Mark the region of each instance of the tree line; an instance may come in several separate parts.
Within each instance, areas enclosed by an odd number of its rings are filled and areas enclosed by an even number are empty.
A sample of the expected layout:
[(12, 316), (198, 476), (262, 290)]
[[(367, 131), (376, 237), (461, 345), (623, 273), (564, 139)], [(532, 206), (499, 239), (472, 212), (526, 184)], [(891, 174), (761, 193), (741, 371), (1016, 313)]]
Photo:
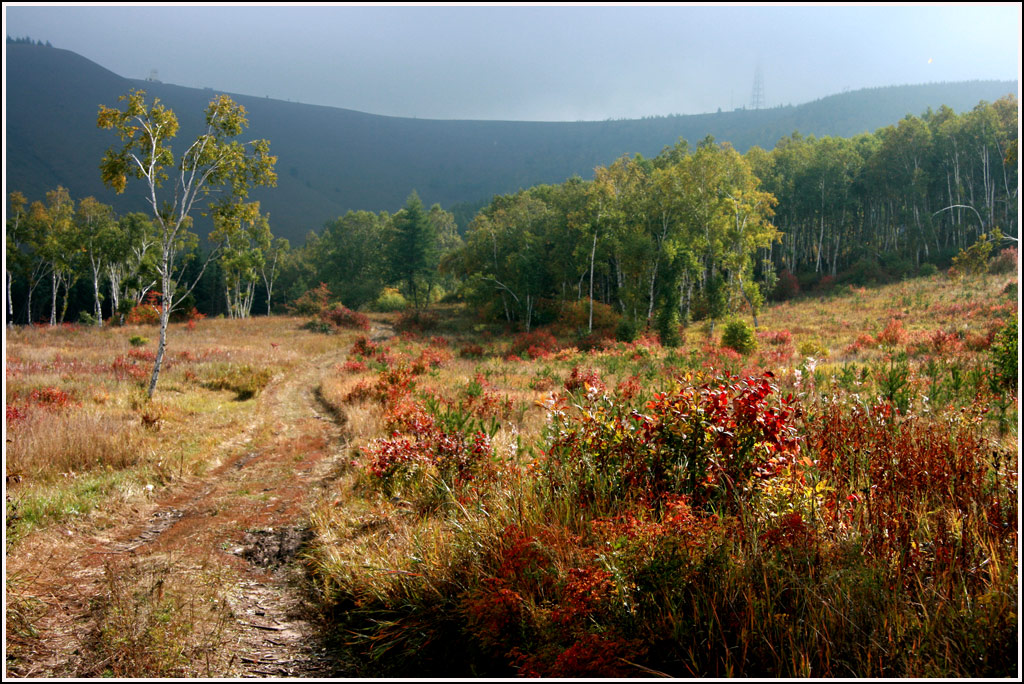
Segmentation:
[[(75, 201), (61, 185), (30, 204), (20, 191), (9, 192), (6, 231), (7, 263), (6, 275), (7, 323), (46, 323), (50, 325), (72, 322), (101, 326), (107, 321), (124, 323), (131, 310), (160, 294), (160, 235), (150, 215), (137, 211), (118, 217), (112, 208), (90, 196)], [(236, 215), (217, 216), (208, 247), (200, 249), (194, 237), (191, 246), (183, 243), (177, 266), (186, 279), (196, 280), (202, 295), (182, 298), (181, 307), (243, 319), (251, 315), (258, 287), (268, 315), (271, 310), (271, 297), (289, 241), (272, 237), (267, 216), (260, 214), (256, 203), (235, 210)], [(209, 277), (199, 272), (205, 262), (210, 262)]]
[[(8, 321), (63, 321), (68, 310), (69, 292), (78, 291), (81, 319), (100, 325), (105, 317), (121, 318), (149, 293), (178, 288), (180, 304), (195, 306), (204, 313), (246, 318), (253, 310), (278, 311), (323, 282), (338, 300), (353, 309), (398, 303), (418, 307), (447, 296), (467, 301), (483, 315), (528, 329), (555, 319), (567, 303), (584, 302), (591, 330), (594, 306), (613, 308), (621, 318), (620, 334), (627, 338), (652, 325), (670, 342), (681, 322), (722, 319), (741, 306), (755, 318), (763, 302), (795, 287), (846, 281), (862, 283), (916, 273), (928, 263), (945, 269), (957, 253), (998, 228), (1013, 240), (1017, 234), (1017, 99), (1011, 95), (959, 115), (946, 106), (852, 138), (787, 135), (771, 151), (755, 147), (743, 154), (708, 137), (692, 148), (683, 140), (651, 159), (626, 156), (595, 170), (593, 181), (575, 177), (556, 185), (540, 185), (492, 198), (460, 232), (454, 214), (436, 205), (426, 209), (414, 191), (398, 213), (352, 211), (325, 224), (295, 249), (271, 234), (269, 217), (238, 197), (211, 208), (215, 228), (202, 248), (185, 218), (171, 241), (160, 247), (161, 209), (119, 217), (92, 197), (73, 202), (62, 187), (29, 204), (20, 193), (11, 192), (7, 228)], [(166, 270), (188, 275), (187, 298), (180, 283), (163, 282), (159, 255), (171, 258)], [(130, 165), (107, 168), (111, 183)], [(240, 113), (219, 102), (225, 120)], [(133, 115), (154, 116), (135, 101)]]

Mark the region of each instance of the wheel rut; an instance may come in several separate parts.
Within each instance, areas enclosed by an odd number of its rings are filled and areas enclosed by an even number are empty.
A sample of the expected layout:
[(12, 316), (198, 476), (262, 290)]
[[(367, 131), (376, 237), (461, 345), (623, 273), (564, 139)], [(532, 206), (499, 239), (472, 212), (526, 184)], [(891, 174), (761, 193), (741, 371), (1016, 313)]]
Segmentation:
[[(47, 573), (46, 586), (33, 586), (34, 596), (62, 597), (47, 607), (35, 663), (8, 671), (11, 676), (100, 676), (104, 668), (79, 655), (88, 649), (86, 640), (96, 633), (94, 608), (110, 591), (111, 582), (158, 563), (167, 574), (166, 585), (176, 581), (186, 584), (200, 571), (225, 578), (218, 594), (227, 613), (220, 637), (232, 657), (206, 674), (219, 677), (331, 677), (351, 674), (320, 642), (315, 609), (310, 599), (308, 572), (301, 560), (303, 547), (311, 538), (307, 523), (309, 506), (321, 488), (328, 487), (346, 449), (344, 426), (328, 411), (316, 392), (320, 379), (345, 357), (341, 349), (311, 360), (285, 376), (277, 378), (258, 396), (249, 419), (213, 457), (217, 464), (201, 479), (179, 483), (134, 515), (134, 520), (113, 530), (93, 531), (70, 538), (53, 534), (41, 537), (42, 544), (60, 545), (59, 555), (67, 559), (60, 571)], [(37, 559), (46, 552), (42, 547), (34, 555)]]

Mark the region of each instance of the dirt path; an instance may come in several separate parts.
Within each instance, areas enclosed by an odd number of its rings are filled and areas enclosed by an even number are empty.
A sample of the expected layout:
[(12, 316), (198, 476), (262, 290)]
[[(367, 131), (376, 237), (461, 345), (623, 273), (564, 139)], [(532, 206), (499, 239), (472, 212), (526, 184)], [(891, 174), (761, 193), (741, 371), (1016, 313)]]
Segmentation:
[[(148, 620), (181, 619), (182, 610), (197, 611), (184, 638), (207, 639), (217, 653), (207, 658), (205, 676), (230, 677), (300, 676), (305, 677), (352, 676), (346, 664), (331, 656), (318, 640), (314, 614), (302, 585), (308, 580), (300, 558), (310, 503), (330, 483), (347, 448), (344, 428), (316, 398), (320, 379), (345, 357), (342, 349), (310, 360), (284, 377), (277, 377), (256, 400), (247, 422), (209, 458), (216, 464), (204, 477), (179, 483), (127, 515), (123, 522), (107, 529), (52, 529), (35, 535), (24, 551), (9, 559), (8, 574), (27, 578), (26, 593), (38, 598), (41, 613), (32, 621), (38, 633), (26, 644), (31, 656), (9, 666), (8, 675), (77, 677), (110, 674), (113, 659), (134, 657), (132, 653), (117, 651), (118, 631)], [(154, 616), (166, 589), (178, 592), (172, 616)], [(134, 622), (124, 621), (124, 614), (135, 610)], [(373, 334), (389, 336), (391, 331), (378, 327)], [(116, 645), (97, 649), (97, 640)]]

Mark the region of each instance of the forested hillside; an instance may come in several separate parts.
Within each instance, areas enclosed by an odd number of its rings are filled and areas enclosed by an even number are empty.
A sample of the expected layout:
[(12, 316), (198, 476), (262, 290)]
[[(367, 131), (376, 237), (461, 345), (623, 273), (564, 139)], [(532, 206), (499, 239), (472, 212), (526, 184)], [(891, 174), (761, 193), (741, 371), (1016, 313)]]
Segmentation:
[[(697, 115), (594, 122), (443, 121), (396, 118), (244, 95), (231, 96), (248, 110), (252, 136), (271, 140), (271, 152), (278, 156), (278, 186), (253, 195), (269, 213), (273, 232), (294, 242), (349, 210), (396, 211), (414, 189), (428, 206), (437, 203), (450, 210), (462, 203), (480, 207), (494, 196), (545, 183), (560, 183), (574, 175), (592, 179), (595, 166), (609, 164), (622, 155), (653, 157), (682, 138), (694, 143), (709, 134), (743, 152), (755, 145), (770, 150), (781, 137), (791, 134), (849, 136), (892, 124), (908, 114), (919, 114), (944, 104), (961, 113), (983, 100), (992, 101), (1018, 89), (1013, 82), (978, 82), (905, 86), (849, 92), (802, 105)], [(131, 88), (143, 88), (174, 110), (181, 121), (180, 140), (192, 139), (199, 131), (203, 109), (217, 91), (123, 78), (74, 53), (51, 47), (8, 43), (6, 64), (7, 112), (6, 168), (8, 188), (35, 199), (62, 184), (73, 197), (94, 196), (122, 213), (144, 210), (141, 199), (130, 194), (116, 197), (102, 186), (97, 169), (98, 161), (112, 140), (94, 125), (99, 104), (112, 105)], [(472, 215), (455, 211), (463, 229)], [(212, 227), (199, 222), (198, 229), (205, 234)]]

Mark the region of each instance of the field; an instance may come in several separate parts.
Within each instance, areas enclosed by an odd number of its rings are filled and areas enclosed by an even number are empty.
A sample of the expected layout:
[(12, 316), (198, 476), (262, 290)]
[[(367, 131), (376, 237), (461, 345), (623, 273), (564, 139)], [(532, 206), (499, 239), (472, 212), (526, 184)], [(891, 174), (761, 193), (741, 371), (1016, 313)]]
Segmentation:
[(204, 320), (170, 329), (168, 366), (152, 403), (143, 390), (155, 346), (155, 327), (8, 329), (6, 345), (7, 604), (8, 674), (22, 676), (659, 676), (1017, 676), (1019, 426), (1016, 339), (1017, 281), (1003, 274), (954, 280), (938, 275), (879, 288), (850, 288), (765, 307), (756, 329), (700, 322), (685, 328), (680, 348), (662, 348), (653, 337), (616, 343), (608, 312), (595, 311), (595, 334), (585, 335), (587, 309), (569, 306), (554, 328), (515, 334), (478, 322), (458, 307), (438, 308), (422, 314), (374, 314), (362, 327), (306, 326), (303, 319)]

